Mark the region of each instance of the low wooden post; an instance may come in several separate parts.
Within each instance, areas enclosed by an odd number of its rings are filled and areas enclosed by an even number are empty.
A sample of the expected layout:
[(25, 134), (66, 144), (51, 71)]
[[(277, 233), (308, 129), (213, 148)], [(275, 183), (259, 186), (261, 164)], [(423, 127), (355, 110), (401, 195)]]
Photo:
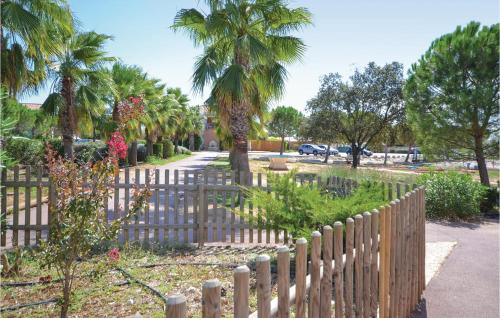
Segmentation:
[(327, 225), (323, 227), (323, 275), (321, 280), (320, 303), (320, 317), (331, 317), (332, 284), (332, 271), (333, 249), (333, 228)]
[(177, 294), (178, 295), (173, 295), (168, 297), (167, 299), (166, 308), (166, 318), (185, 318), (187, 313), (186, 306), (186, 299), (183, 295)]
[(202, 318), (216, 318), (221, 317), (221, 308), (220, 304), (221, 290), (221, 285), (220, 281), (216, 279), (212, 279), (205, 282), (202, 287)]
[(334, 222), (334, 256), (335, 264), (334, 273), (335, 295), (335, 317), (344, 317), (343, 310), (344, 305), (343, 302), (343, 266), (343, 228), (341, 222)]
[(289, 300), (290, 296), (290, 256), (289, 249), (287, 246), (283, 246), (279, 248), (277, 252), (278, 274), (278, 318), (290, 318)]
[(306, 287), (307, 265), (307, 240), (304, 238), (299, 238), (296, 242), (296, 268), (295, 272), (296, 276), (296, 298), (295, 302), (296, 310), (296, 318), (304, 318), (306, 314)]
[(257, 288), (257, 302), (258, 318), (271, 318), (271, 282), (270, 263), (270, 259), (269, 255), (259, 255), (256, 259)]
[(347, 318), (351, 318), (354, 316), (353, 307), (353, 281), (354, 249), (354, 221), (351, 217), (346, 220), (346, 252), (345, 275), (345, 315)]
[(390, 243), (389, 249), (390, 259), (390, 273), (390, 277), (389, 283), (390, 285), (389, 310), (388, 317), (396, 317), (397, 294), (396, 291), (397, 287), (396, 282), (397, 246), (397, 228), (398, 216), (397, 211), (399, 207), (399, 200), (391, 201), (390, 208), (390, 237), (389, 235)]
[(248, 318), (249, 314), (249, 285), (250, 271), (248, 267), (246, 265), (237, 267), (234, 271), (234, 297), (233, 301), (234, 309), (234, 318)]
[(371, 239), (372, 243), (371, 250), (371, 316), (373, 317), (377, 316), (378, 302), (379, 286), (378, 281), (380, 273), (379, 272), (379, 211), (375, 209), (371, 213)]
[(314, 231), (312, 234), (311, 262), (311, 267), (310, 271), (311, 277), (311, 282), (310, 286), (309, 297), (308, 318), (320, 318), (320, 272), (321, 250), (321, 233), (318, 231)]

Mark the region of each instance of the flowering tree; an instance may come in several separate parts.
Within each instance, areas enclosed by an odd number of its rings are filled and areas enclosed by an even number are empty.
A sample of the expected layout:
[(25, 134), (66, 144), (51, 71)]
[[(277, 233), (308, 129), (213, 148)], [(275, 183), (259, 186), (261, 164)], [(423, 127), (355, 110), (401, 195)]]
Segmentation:
[[(110, 194), (108, 186), (112, 183), (117, 166), (118, 158), (123, 155), (122, 135), (117, 132), (115, 136), (110, 140), (110, 156), (93, 164), (89, 163), (82, 166), (72, 161), (59, 157), (53, 149), (48, 149), (48, 165), (49, 173), (57, 198), (52, 204), (52, 215), (48, 240), (41, 244), (43, 266), (55, 268), (59, 275), (63, 277), (63, 295), (61, 311), (61, 317), (67, 317), (70, 300), (71, 290), (78, 264), (77, 260), (88, 257), (93, 247), (103, 242), (116, 239), (122, 223), (140, 212), (148, 202), (151, 193), (148, 188), (135, 188), (133, 192), (135, 199), (128, 213), (108, 223), (105, 203), (109, 198)], [(119, 254), (115, 251), (110, 254), (110, 259), (116, 259)]]

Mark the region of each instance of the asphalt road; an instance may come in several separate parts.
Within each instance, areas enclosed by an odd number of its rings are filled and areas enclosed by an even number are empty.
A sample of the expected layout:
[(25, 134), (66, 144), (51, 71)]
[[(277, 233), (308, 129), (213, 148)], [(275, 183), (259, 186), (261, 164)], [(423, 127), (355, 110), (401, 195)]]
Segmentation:
[(424, 298), (418, 311), (413, 314), (413, 318), (434, 317), (460, 317), (495, 318), (500, 316), (499, 299), (499, 224), (498, 220), (488, 220), (481, 223), (428, 223), (426, 227), (426, 241), (430, 242), (443, 241), (456, 241), (457, 244), (443, 264), (438, 273), (431, 279), (424, 293)]

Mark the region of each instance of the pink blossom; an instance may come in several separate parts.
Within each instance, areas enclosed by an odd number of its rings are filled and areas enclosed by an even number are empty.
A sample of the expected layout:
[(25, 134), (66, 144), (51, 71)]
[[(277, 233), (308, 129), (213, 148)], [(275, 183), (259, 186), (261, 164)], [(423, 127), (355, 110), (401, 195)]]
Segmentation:
[(109, 152), (110, 156), (115, 157), (117, 157), (121, 159), (125, 159), (127, 155), (127, 151), (128, 147), (123, 136), (122, 135), (119, 131), (115, 131), (111, 136), (110, 140), (108, 142)]
[(118, 248), (114, 248), (109, 251), (108, 251), (107, 255), (110, 261), (115, 262), (117, 262), (120, 258), (120, 252)]

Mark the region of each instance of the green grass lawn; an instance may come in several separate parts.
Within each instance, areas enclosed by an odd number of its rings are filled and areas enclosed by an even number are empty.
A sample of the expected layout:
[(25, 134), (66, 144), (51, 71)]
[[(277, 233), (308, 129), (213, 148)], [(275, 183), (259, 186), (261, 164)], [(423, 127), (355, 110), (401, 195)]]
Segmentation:
[(193, 155), (191, 154), (177, 154), (169, 158), (165, 159), (160, 158), (155, 156), (150, 156), (146, 159), (146, 163), (148, 164), (155, 165), (162, 165), (173, 162), (181, 160), (189, 157)]

